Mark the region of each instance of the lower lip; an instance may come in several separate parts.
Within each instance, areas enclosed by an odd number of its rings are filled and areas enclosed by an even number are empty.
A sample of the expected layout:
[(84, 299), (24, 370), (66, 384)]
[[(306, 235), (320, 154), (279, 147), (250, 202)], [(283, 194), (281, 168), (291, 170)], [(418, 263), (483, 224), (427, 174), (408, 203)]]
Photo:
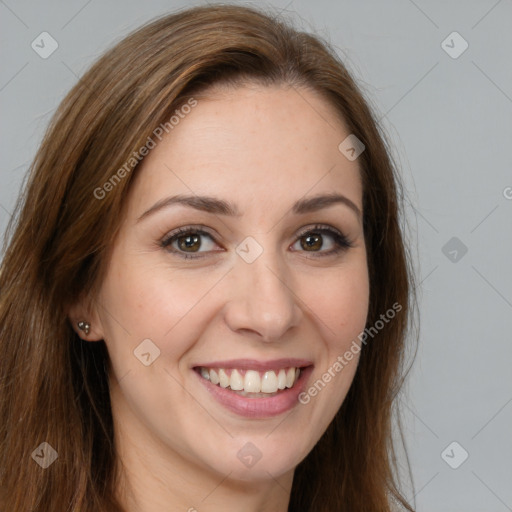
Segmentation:
[(211, 394), (218, 402), (229, 410), (241, 416), (252, 418), (265, 418), (277, 416), (291, 410), (299, 403), (298, 398), (304, 387), (313, 367), (311, 366), (302, 369), (299, 378), (292, 388), (287, 388), (276, 395), (270, 397), (256, 398), (250, 398), (241, 396), (229, 389), (218, 386), (205, 379), (193, 370), (202, 383)]

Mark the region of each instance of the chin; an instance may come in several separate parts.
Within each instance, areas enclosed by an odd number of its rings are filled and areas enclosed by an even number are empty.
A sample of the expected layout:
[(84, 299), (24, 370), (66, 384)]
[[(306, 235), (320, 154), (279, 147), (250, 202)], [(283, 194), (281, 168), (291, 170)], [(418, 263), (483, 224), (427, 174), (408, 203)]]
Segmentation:
[(211, 467), (224, 476), (229, 475), (229, 480), (255, 484), (267, 482), (271, 479), (277, 479), (288, 473), (293, 472), (296, 467), (308, 453), (304, 451), (298, 451), (297, 435), (290, 435), (285, 438), (294, 442), (284, 442), (282, 436), (273, 443), (263, 438), (259, 440), (255, 439), (251, 441), (249, 437), (242, 443), (239, 438), (231, 439), (233, 447), (221, 450), (215, 457), (223, 457), (228, 451), (233, 454), (227, 457), (220, 465), (218, 459)]

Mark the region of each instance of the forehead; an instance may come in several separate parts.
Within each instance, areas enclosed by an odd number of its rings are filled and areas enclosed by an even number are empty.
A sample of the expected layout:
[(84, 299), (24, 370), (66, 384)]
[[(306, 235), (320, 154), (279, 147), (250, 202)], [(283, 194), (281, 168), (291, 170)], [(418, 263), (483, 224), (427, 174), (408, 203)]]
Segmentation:
[(362, 195), (360, 174), (357, 161), (350, 161), (339, 151), (338, 146), (349, 134), (333, 107), (311, 90), (290, 87), (249, 85), (243, 87), (214, 90), (195, 98), (198, 104), (180, 119), (145, 158), (138, 172), (134, 187), (137, 191), (132, 202), (133, 209), (140, 210), (150, 201), (157, 200), (167, 193), (180, 193), (239, 198), (242, 214), (245, 205), (271, 209), (283, 201), (293, 202), (305, 195), (336, 191), (345, 194), (362, 209)]

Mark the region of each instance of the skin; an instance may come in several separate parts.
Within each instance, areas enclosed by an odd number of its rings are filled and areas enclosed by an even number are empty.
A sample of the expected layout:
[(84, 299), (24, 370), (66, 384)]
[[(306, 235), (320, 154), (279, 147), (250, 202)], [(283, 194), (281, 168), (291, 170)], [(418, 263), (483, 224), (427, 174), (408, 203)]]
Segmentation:
[[(358, 354), (307, 405), (297, 404), (292, 410), (276, 417), (251, 419), (230, 412), (211, 397), (192, 368), (202, 362), (241, 358), (265, 360), (293, 357), (308, 359), (315, 365), (305, 388), (309, 388), (350, 346), (364, 328), (368, 309), (369, 287), (362, 217), (345, 204), (337, 203), (314, 212), (295, 214), (290, 209), (296, 200), (322, 194), (340, 193), (362, 210), (362, 188), (357, 161), (348, 161), (337, 148), (350, 133), (325, 101), (312, 91), (284, 86), (267, 87), (251, 84), (229, 89), (217, 88), (198, 98), (198, 104), (145, 158), (131, 189), (120, 232), (114, 242), (106, 274), (93, 308), (78, 303), (69, 314), (74, 322), (86, 318), (93, 326), (89, 335), (79, 332), (86, 341), (105, 340), (112, 361), (111, 394), (117, 447), (121, 464), (119, 494), (128, 511), (209, 511), (239, 510), (241, 502), (245, 511), (286, 511), (295, 467), (315, 445), (342, 404), (357, 369)], [(202, 212), (183, 205), (172, 205), (136, 221), (148, 209), (163, 198), (178, 194), (211, 196), (234, 203), (240, 212), (238, 217)], [(213, 239), (203, 236), (199, 259), (186, 259), (161, 246), (161, 239), (177, 228), (192, 225), (205, 227)], [(320, 250), (306, 250), (301, 244), (302, 229), (319, 224), (330, 226), (346, 234), (352, 245), (336, 254), (322, 256), (335, 246), (331, 235), (323, 235)], [(249, 235), (264, 249), (261, 255), (249, 265), (234, 250)], [(151, 339), (161, 352), (150, 366), (143, 365), (133, 354), (143, 339)], [(248, 469), (236, 456), (247, 441), (253, 443), (262, 455), (257, 464)]]

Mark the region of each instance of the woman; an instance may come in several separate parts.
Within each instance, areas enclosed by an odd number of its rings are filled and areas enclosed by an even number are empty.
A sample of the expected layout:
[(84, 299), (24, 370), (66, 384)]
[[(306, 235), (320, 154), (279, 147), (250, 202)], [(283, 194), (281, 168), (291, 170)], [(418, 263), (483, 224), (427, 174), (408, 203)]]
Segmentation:
[(399, 186), (386, 147), (362, 95), (340, 61), (324, 43), (253, 9), (231, 6), (207, 6), (164, 17), (136, 31), (100, 58), (61, 103), (33, 164), (17, 221), (2, 261), (0, 319), (1, 364), (0, 430), (2, 510), (83, 511), (243, 510), (248, 511), (370, 511), (411, 510), (395, 482), (391, 436), (391, 406), (402, 381), (402, 364), (411, 290), (406, 253), (399, 225)]

